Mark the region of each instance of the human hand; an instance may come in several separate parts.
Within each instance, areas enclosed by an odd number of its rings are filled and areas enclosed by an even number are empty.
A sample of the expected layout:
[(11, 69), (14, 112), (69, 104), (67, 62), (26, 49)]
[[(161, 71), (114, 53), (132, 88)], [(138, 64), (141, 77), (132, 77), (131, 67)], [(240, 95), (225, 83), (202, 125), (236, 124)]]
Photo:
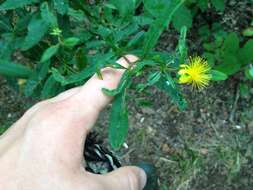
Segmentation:
[[(136, 190), (143, 189), (146, 182), (146, 175), (142, 170), (136, 167), (123, 167), (110, 173), (103, 175), (96, 175), (85, 171), (83, 167), (83, 155), (85, 139), (96, 120), (100, 111), (109, 103), (111, 98), (102, 93), (101, 89), (104, 88), (112, 89), (116, 88), (124, 70), (107, 68), (102, 71), (103, 80), (100, 80), (97, 76), (93, 76), (84, 86), (71, 89), (51, 99), (40, 102), (27, 111), (22, 118), (15, 123), (9, 130), (0, 137), (0, 189), (3, 190)], [(129, 54), (126, 58), (131, 62), (135, 62), (137, 58)], [(118, 62), (123, 65), (128, 66), (126, 62), (122, 57)]]

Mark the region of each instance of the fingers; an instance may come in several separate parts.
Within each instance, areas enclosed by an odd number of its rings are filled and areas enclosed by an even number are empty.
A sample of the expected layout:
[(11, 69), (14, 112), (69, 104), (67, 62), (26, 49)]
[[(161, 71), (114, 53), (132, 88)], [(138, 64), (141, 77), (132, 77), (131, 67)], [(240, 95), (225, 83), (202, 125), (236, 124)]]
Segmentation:
[[(78, 89), (78, 92), (74, 94), (70, 97), (59, 103), (65, 103), (68, 105), (68, 109), (64, 110), (66, 114), (65, 120), (70, 120), (78, 118), (80, 122), (81, 121), (85, 122), (85, 126), (88, 130), (92, 127), (95, 122), (100, 111), (109, 103), (112, 98), (106, 95), (102, 92), (102, 88), (113, 89), (117, 88), (119, 82), (125, 70), (123, 69), (118, 69), (106, 68), (101, 71), (103, 79), (102, 81), (96, 74), (89, 80), (88, 80), (86, 84)], [(127, 68), (128, 61), (133, 62), (137, 61), (139, 59), (132, 55), (126, 55), (127, 60), (122, 58), (117, 62)]]
[(147, 178), (145, 172), (141, 169), (137, 167), (123, 167), (119, 169), (112, 172), (108, 174), (104, 177), (104, 182), (106, 185), (107, 189), (114, 190), (142, 190), (144, 187), (146, 183)]
[[(111, 98), (107, 96), (102, 92), (102, 88), (116, 89), (121, 77), (125, 70), (123, 69), (118, 69), (106, 68), (101, 71), (104, 80), (99, 79), (99, 77), (95, 75), (89, 79), (84, 86), (75, 88), (63, 93), (52, 99), (46, 101), (46, 103), (41, 106), (37, 106), (33, 114), (31, 110), (29, 125), (28, 127), (30, 132), (29, 135), (32, 135), (34, 140), (38, 139), (38, 133), (40, 138), (40, 143), (47, 147), (47, 151), (52, 155), (57, 154), (61, 160), (70, 165), (75, 164), (77, 167), (80, 166), (83, 158), (83, 151), (85, 139), (87, 134), (96, 121), (98, 114), (104, 107), (104, 106), (110, 102)], [(133, 62), (137, 61), (137, 57), (130, 55), (127, 56), (128, 61), (123, 58), (118, 61), (118, 63), (126, 67), (129, 61)], [(65, 149), (61, 149), (63, 145)]]

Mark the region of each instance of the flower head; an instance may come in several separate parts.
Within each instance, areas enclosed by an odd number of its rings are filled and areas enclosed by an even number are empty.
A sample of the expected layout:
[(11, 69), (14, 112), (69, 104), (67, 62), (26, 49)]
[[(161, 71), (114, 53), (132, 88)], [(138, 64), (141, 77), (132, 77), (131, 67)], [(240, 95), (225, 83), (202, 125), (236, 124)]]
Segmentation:
[(54, 36), (60, 36), (62, 32), (62, 30), (57, 27), (56, 27), (54, 28), (53, 28), (51, 33), (50, 34)]
[(207, 61), (202, 58), (198, 56), (194, 56), (196, 57), (190, 57), (189, 62), (190, 63), (186, 64), (180, 65), (181, 69), (178, 72), (179, 76), (180, 74), (179, 83), (182, 84), (191, 84), (193, 88), (196, 88), (201, 89), (207, 86), (208, 85), (211, 78), (211, 74), (210, 73), (211, 67), (209, 66)]

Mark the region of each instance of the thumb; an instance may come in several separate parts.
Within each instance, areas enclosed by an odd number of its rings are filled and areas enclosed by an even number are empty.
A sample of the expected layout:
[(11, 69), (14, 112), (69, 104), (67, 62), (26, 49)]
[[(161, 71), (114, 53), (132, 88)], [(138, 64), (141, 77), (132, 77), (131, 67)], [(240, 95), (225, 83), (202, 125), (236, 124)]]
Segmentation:
[(105, 175), (106, 180), (105, 178), (106, 187), (111, 190), (142, 190), (145, 186), (147, 179), (147, 177), (145, 173), (141, 168), (130, 166), (127, 167), (123, 167), (116, 170), (112, 172)]

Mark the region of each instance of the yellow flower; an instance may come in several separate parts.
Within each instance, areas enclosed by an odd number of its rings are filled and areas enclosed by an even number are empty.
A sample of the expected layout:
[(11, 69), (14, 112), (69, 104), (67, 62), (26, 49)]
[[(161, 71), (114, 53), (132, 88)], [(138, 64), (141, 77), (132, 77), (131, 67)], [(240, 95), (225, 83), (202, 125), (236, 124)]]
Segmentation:
[(190, 57), (189, 62), (188, 64), (184, 64), (180, 65), (181, 68), (178, 73), (180, 75), (179, 82), (181, 84), (192, 84), (192, 87), (195, 88), (201, 89), (207, 86), (208, 85), (211, 78), (211, 74), (210, 73), (211, 67), (209, 66), (207, 61), (202, 58), (198, 56), (194, 56), (196, 57)]

